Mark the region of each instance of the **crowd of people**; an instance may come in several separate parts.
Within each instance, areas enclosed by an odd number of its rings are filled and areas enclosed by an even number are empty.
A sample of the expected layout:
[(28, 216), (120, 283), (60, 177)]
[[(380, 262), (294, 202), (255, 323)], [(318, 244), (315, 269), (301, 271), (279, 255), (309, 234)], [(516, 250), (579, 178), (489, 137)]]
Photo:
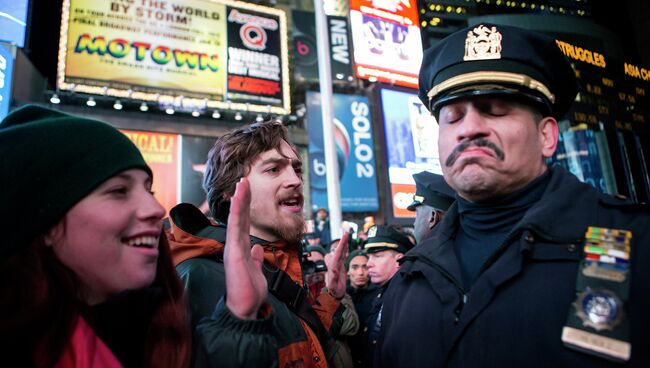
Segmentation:
[(416, 193), (408, 209), (416, 213), (412, 234), (392, 225), (369, 222), (355, 239), (347, 231), (334, 240), (325, 208), (317, 210), (313, 227), (305, 234), (302, 160), (281, 122), (271, 120), (243, 125), (218, 138), (208, 155), (203, 184), (211, 216), (188, 204), (179, 204), (166, 214), (151, 192), (153, 175), (134, 143), (106, 123), (29, 105), (13, 112), (0, 123), (1, 216), (3, 238), (0, 249), (0, 346), (5, 361), (20, 367), (566, 367), (650, 366), (650, 350), (646, 348), (650, 332), (650, 284), (646, 283), (650, 256), (647, 207), (598, 192), (559, 167), (548, 167), (545, 160), (554, 153), (558, 138), (558, 123), (578, 93), (573, 69), (551, 38), (510, 26), (477, 25), (453, 34), (425, 52), (420, 75), (420, 98), (440, 124), (439, 145), (443, 176), (425, 172), (414, 175)]

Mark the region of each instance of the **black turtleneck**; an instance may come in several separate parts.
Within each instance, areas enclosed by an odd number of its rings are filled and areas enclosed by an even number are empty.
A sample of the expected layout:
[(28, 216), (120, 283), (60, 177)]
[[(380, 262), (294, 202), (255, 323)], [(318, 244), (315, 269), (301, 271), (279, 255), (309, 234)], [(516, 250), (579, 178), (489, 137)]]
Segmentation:
[(516, 224), (521, 220), (528, 209), (540, 199), (550, 179), (550, 169), (523, 188), (498, 199), (485, 202), (473, 203), (457, 196), (460, 225), (456, 234), (455, 251), (461, 270), (462, 283), (465, 289), (469, 290), (479, 275), (485, 262), (498, 250), (510, 232), (514, 229)]

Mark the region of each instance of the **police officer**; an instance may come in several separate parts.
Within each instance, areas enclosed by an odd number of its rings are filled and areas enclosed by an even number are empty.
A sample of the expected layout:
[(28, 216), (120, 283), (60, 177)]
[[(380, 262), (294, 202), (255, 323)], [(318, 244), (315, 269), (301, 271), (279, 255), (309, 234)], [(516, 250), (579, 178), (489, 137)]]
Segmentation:
[(477, 24), (449, 36), (425, 52), (420, 73), (419, 96), (439, 122), (439, 151), (445, 179), (458, 195), (442, 222), (424, 242), (407, 254), (384, 297), (381, 333), (375, 362), (381, 367), (650, 367), (650, 309), (650, 253), (649, 214), (646, 208), (601, 193), (558, 166), (549, 168), (544, 161), (555, 153), (558, 137), (558, 120), (566, 113), (577, 92), (574, 70), (551, 38), (527, 30), (491, 24)]
[(350, 344), (353, 349), (353, 357), (355, 361), (355, 367), (372, 367), (375, 348), (381, 327), (381, 317), (384, 292), (388, 286), (390, 281), (400, 267), (398, 262), (413, 245), (407, 236), (395, 227), (386, 225), (375, 225), (368, 230), (368, 237), (364, 249), (368, 257), (367, 266), (371, 284), (376, 287), (372, 289), (372, 299), (369, 310), (358, 311), (362, 328), (355, 340)]
[(407, 207), (408, 211), (416, 211), (416, 217), (414, 223), (414, 234), (417, 244), (420, 244), (437, 224), (439, 223), (449, 207), (454, 202), (455, 193), (444, 180), (443, 176), (425, 171), (413, 175), (416, 185), (416, 192), (413, 198), (413, 202)]

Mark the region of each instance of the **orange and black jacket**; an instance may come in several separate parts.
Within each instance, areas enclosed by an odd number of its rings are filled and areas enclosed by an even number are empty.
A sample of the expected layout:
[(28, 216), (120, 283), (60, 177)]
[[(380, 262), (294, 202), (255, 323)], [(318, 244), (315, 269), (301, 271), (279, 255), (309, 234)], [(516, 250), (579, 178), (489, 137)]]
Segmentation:
[[(225, 228), (207, 219), (196, 207), (186, 204), (180, 204), (170, 211), (170, 225), (167, 232), (174, 262), (187, 292), (192, 316), (192, 326), (194, 333), (194, 366), (204, 367), (327, 367), (327, 360), (322, 347), (314, 331), (282, 302), (270, 293), (261, 318), (254, 320), (241, 320), (234, 316), (225, 305), (225, 276), (223, 258)], [(298, 246), (282, 242), (267, 242), (251, 236), (251, 242), (264, 246), (265, 262), (284, 271), (298, 284), (303, 285)], [(342, 314), (344, 309), (339, 302), (328, 293), (322, 293), (311, 305), (325, 327), (333, 337), (337, 337), (343, 321)]]

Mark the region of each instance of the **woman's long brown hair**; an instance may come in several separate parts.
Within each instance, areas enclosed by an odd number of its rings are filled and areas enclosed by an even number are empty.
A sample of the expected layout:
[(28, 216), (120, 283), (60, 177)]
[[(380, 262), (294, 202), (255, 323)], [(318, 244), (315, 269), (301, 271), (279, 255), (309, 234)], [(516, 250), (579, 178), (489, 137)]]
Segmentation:
[[(3, 360), (22, 366), (52, 367), (56, 364), (71, 336), (76, 319), (79, 315), (81, 283), (73, 272), (62, 264), (40, 237), (29, 245), (0, 264), (0, 347)], [(161, 287), (166, 293), (152, 315), (146, 343), (146, 363), (148, 367), (185, 367), (189, 365), (190, 357), (190, 336), (187, 304), (182, 285), (172, 263), (168, 244), (165, 235), (161, 234), (159, 246), (157, 273), (153, 286)]]
[(190, 343), (191, 338), (187, 302), (183, 286), (173, 264), (166, 236), (163, 232), (160, 237), (158, 265), (156, 278), (154, 284), (162, 287), (166, 294), (163, 302), (154, 313), (148, 335), (147, 348), (148, 367), (185, 367), (189, 365), (191, 352)]

